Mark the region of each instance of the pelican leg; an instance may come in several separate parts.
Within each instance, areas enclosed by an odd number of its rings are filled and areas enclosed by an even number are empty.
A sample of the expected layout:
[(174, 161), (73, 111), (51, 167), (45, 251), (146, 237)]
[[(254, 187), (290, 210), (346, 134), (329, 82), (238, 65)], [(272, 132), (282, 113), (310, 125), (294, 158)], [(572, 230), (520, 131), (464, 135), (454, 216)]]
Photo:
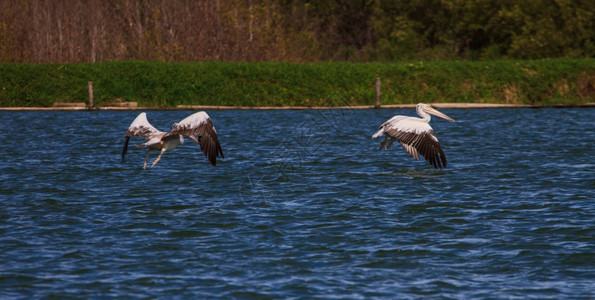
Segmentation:
[(162, 156), (165, 151), (166, 151), (165, 148), (162, 148), (160, 153), (157, 159), (152, 163), (151, 167), (153, 167), (158, 163)]
[(381, 143), (381, 147), (380, 145), (379, 151), (381, 151), (384, 147), (387, 142), (388, 136), (385, 136), (385, 140), (382, 142)]
[(391, 146), (394, 141), (395, 140), (391, 138), (386, 145), (385, 150), (388, 150), (390, 146)]
[(147, 164), (150, 152), (151, 152), (151, 151), (150, 147), (147, 152), (146, 158), (144, 164), (143, 169), (146, 169)]

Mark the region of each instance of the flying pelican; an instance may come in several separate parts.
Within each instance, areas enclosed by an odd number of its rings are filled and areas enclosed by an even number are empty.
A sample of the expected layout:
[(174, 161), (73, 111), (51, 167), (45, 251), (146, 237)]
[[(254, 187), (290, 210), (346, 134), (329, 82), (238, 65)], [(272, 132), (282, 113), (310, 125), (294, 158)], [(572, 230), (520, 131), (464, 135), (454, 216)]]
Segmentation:
[(432, 128), (429, 124), (431, 117), (429, 114), (454, 122), (454, 120), (427, 104), (419, 103), (416, 107), (416, 112), (421, 118), (398, 115), (393, 117), (381, 125), (379, 130), (371, 138), (376, 138), (386, 133), (385, 139), (381, 144), (379, 151), (383, 149), (387, 150), (392, 144), (396, 139), (410, 155), (414, 159), (419, 160), (419, 153), (432, 165), (436, 168), (446, 167), (446, 157), (438, 141)]
[[(206, 112), (202, 111), (193, 114), (180, 121), (179, 123), (174, 123), (171, 131), (167, 132), (159, 131), (148, 122), (145, 111), (138, 115), (130, 125), (125, 135), (125, 141), (122, 154), (122, 161), (124, 163), (130, 137), (139, 137), (149, 140), (145, 143), (136, 145), (139, 147), (144, 147), (148, 148), (146, 157), (143, 168), (146, 168), (151, 150), (159, 150), (160, 153), (156, 160), (152, 163), (151, 167), (155, 166), (162, 156), (165, 151), (170, 151), (176, 148), (184, 142), (183, 136), (186, 136), (198, 143), (204, 154), (208, 159), (211, 165), (216, 166), (216, 158), (220, 155), (223, 159), (223, 154), (216, 131), (209, 116)], [(196, 139), (195, 135), (199, 136)]]

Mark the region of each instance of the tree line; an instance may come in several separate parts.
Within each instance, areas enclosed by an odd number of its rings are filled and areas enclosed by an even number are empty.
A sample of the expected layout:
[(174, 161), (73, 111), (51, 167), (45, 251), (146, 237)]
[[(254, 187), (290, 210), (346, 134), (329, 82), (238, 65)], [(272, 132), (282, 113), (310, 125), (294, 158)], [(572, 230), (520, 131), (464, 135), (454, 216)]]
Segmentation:
[(333, 61), (392, 61), (426, 59), (490, 60), (495, 59), (533, 59), (557, 57), (587, 58), (595, 56), (595, 2), (586, 0), (371, 0), (96, 0), (0, 0), (0, 62), (63, 63), (128, 60), (175, 61), (279, 61), (298, 62)]

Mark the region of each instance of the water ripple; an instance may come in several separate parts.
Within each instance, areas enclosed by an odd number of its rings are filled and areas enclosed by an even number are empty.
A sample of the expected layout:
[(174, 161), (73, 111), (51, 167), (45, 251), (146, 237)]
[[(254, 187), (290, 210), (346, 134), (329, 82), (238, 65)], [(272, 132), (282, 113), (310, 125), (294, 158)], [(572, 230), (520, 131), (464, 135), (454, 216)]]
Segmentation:
[[(448, 168), (437, 171), (425, 162), (416, 162), (394, 144), (390, 151), (378, 151), (379, 141), (369, 138), (379, 124), (394, 114), (413, 114), (412, 110), (244, 111), (209, 111), (217, 127), (226, 157), (211, 168), (195, 145), (186, 144), (166, 155), (154, 169), (142, 170), (145, 152), (131, 147), (125, 164), (120, 163), (122, 136), (136, 112), (1, 112), (0, 198), (4, 206), (0, 214), (0, 298), (132, 297), (137, 298), (299, 298), (304, 299), (359, 298), (595, 298), (595, 229), (593, 224), (595, 191), (593, 108), (575, 109), (447, 110), (457, 122), (431, 121), (448, 157)], [(149, 120), (162, 131), (190, 113), (182, 111), (150, 111)]]

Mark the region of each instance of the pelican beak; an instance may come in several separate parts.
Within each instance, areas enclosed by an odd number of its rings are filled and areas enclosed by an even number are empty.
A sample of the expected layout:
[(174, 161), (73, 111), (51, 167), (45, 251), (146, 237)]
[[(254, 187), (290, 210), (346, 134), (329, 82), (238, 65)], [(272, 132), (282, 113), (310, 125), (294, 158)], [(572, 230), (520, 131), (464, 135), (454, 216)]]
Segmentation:
[(434, 108), (430, 107), (428, 107), (424, 110), (428, 113), (435, 116), (445, 119), (450, 121), (455, 122), (455, 120), (442, 113)]

